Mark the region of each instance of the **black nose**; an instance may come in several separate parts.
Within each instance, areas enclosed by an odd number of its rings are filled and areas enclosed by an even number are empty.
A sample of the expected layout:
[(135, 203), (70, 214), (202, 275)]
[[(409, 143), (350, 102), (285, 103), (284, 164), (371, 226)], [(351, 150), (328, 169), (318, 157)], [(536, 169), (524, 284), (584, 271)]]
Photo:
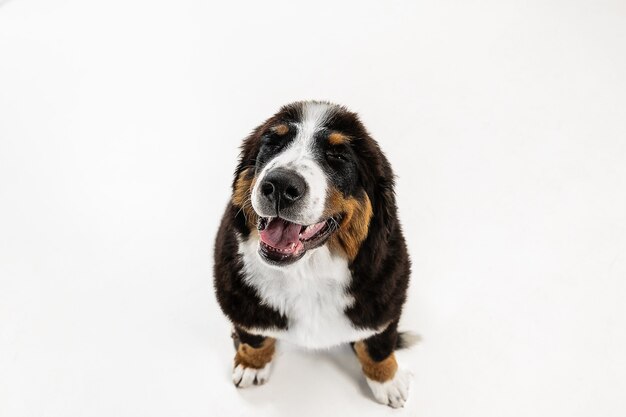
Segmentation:
[(260, 191), (264, 197), (280, 210), (288, 207), (304, 196), (307, 190), (307, 185), (303, 177), (295, 171), (280, 168), (276, 168), (268, 172), (260, 186)]

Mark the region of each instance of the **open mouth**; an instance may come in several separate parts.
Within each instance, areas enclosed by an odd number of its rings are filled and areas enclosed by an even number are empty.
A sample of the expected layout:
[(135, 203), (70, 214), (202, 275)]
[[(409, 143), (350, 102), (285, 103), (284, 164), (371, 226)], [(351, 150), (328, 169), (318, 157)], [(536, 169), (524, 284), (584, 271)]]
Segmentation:
[(339, 218), (333, 217), (311, 225), (303, 225), (291, 222), (279, 217), (263, 217), (259, 219), (258, 228), (260, 236), (260, 241), (259, 254), (268, 262), (277, 265), (285, 265), (294, 262), (302, 257), (306, 251), (317, 247), (323, 244), (328, 238), (339, 226)]

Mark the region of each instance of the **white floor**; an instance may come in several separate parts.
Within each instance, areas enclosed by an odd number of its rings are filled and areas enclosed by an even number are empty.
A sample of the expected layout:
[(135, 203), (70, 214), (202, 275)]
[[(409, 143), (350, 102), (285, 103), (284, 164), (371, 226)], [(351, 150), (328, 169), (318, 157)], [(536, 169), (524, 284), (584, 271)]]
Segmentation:
[[(622, 1), (482, 1), (436, 2), (388, 1), (234, 2), (135, 0), (92, 2), (77, 0), (0, 0), (0, 417), (81, 416), (332, 416), (336, 415), (623, 417), (626, 411), (626, 4)], [(228, 324), (213, 299), (211, 277), (212, 240), (225, 203), (240, 139), (283, 103), (304, 98), (331, 99), (358, 111), (391, 160), (398, 175), (399, 205), (415, 268), (402, 326), (422, 334), (422, 344), (397, 356), (414, 377), (410, 400), (401, 412), (374, 403), (350, 349), (312, 353), (282, 344), (268, 385), (239, 391), (229, 382), (232, 350)]]

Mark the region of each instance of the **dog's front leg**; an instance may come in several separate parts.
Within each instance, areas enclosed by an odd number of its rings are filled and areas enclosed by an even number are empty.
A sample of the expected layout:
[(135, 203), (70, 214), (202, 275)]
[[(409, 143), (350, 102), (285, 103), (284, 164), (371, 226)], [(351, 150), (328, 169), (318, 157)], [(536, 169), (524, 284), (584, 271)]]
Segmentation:
[(407, 399), (410, 381), (410, 373), (398, 368), (394, 352), (397, 345), (398, 336), (395, 325), (391, 325), (388, 329), (381, 333), (364, 340), (355, 343), (353, 348), (362, 366), (363, 372), (376, 400), (393, 408), (403, 407)]
[(239, 328), (235, 328), (233, 338), (235, 342), (236, 354), (234, 359), (233, 380), (234, 384), (239, 388), (243, 388), (255, 385), (260, 385), (266, 382), (269, 376), (271, 362), (275, 349), (275, 339), (251, 334)]

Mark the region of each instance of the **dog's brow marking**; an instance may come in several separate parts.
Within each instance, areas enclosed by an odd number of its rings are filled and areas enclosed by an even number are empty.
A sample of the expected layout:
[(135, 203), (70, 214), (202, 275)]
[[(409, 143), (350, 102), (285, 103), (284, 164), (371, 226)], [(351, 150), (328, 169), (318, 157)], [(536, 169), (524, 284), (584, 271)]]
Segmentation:
[(334, 132), (330, 134), (328, 138), (328, 142), (332, 145), (339, 145), (345, 143), (349, 141), (348, 137), (342, 134), (337, 132)]
[(280, 124), (278, 125), (273, 127), (272, 130), (277, 134), (281, 136), (286, 134), (287, 132), (288, 134), (289, 129), (288, 125), (284, 124)]

